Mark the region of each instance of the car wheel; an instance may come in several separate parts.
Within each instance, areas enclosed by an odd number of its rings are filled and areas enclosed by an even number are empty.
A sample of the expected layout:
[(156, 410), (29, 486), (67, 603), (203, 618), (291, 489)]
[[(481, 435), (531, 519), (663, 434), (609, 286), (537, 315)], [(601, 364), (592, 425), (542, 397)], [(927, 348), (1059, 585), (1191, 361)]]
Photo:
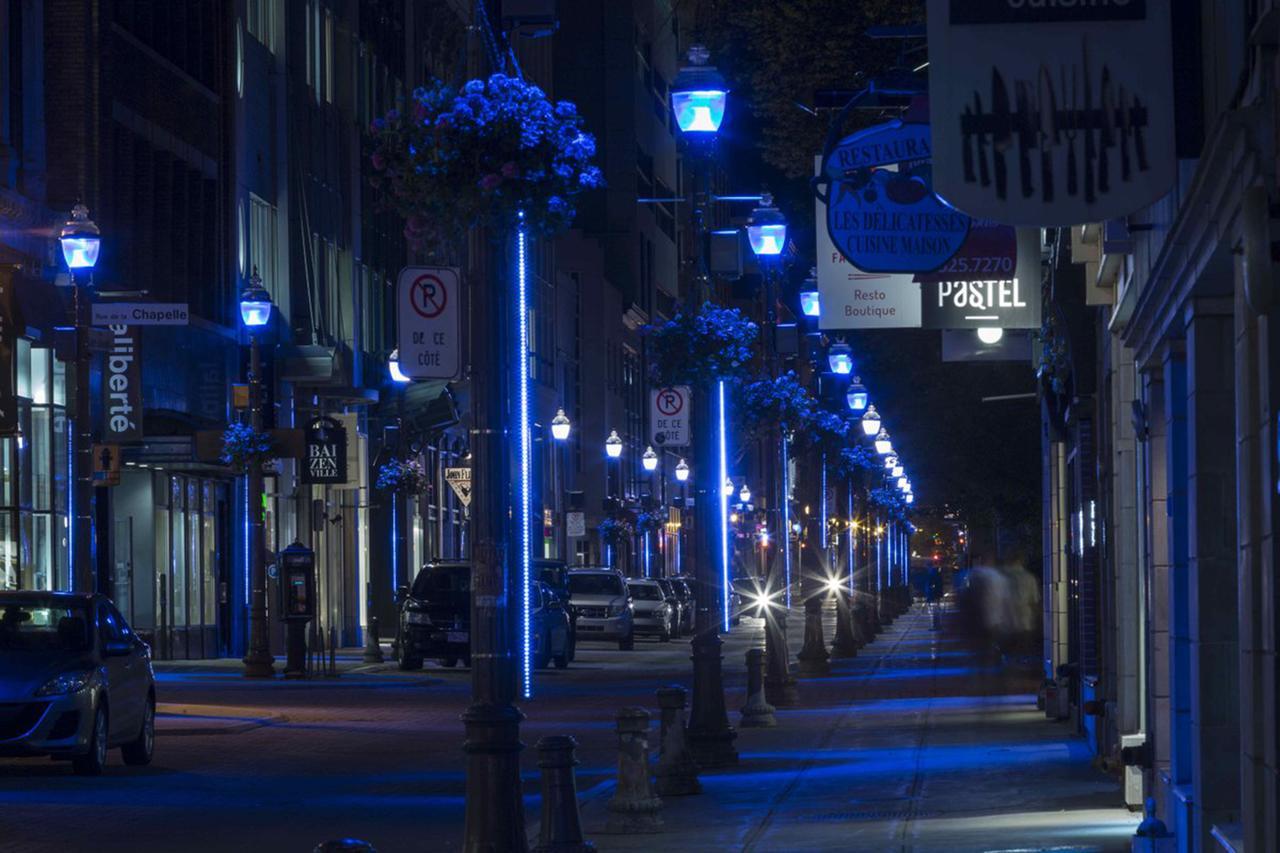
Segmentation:
[(626, 651), (630, 651), (634, 649), (635, 632), (634, 634), (634, 628), (629, 631), (627, 636), (618, 643), (619, 650)]
[(108, 726), (108, 716), (106, 707), (100, 703), (96, 708), (87, 751), (86, 753), (73, 758), (73, 769), (76, 774), (86, 776), (96, 776), (101, 774), (105, 766), (107, 754)]
[(398, 669), (402, 671), (418, 670), (422, 668), (423, 662), (422, 657), (413, 657), (407, 640), (402, 634), (397, 653), (397, 661)]
[(671, 623), (669, 621), (664, 622), (659, 634), (659, 638), (660, 642), (670, 642), (673, 633)]
[(567, 669), (571, 657), (572, 643), (572, 635), (566, 633), (561, 653), (553, 656), (553, 663), (557, 669)]
[(568, 661), (574, 661), (576, 658), (576, 630), (570, 632), (567, 643), (567, 657)]
[(122, 747), (122, 756), (125, 764), (132, 766), (144, 766), (151, 763), (154, 749), (155, 723), (155, 707), (154, 698), (148, 697), (139, 733), (135, 739)]
[(453, 668), (457, 666), (459, 659), (457, 655), (443, 656), (439, 660), (440, 666), (447, 668)]
[(533, 669), (544, 669), (549, 665), (551, 656), (550, 653), (550, 631), (544, 634), (540, 645), (541, 651), (539, 651), (533, 661)]

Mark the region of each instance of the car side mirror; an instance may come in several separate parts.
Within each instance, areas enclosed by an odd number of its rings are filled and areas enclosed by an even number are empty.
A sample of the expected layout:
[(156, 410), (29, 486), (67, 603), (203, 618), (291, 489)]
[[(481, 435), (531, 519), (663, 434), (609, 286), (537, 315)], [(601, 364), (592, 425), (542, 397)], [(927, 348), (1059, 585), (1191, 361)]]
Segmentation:
[(104, 657), (115, 657), (128, 656), (134, 649), (133, 643), (127, 640), (112, 640), (104, 643), (103, 651)]
[(402, 602), (409, 597), (409, 587), (404, 585), (397, 587), (395, 601), (398, 603)]

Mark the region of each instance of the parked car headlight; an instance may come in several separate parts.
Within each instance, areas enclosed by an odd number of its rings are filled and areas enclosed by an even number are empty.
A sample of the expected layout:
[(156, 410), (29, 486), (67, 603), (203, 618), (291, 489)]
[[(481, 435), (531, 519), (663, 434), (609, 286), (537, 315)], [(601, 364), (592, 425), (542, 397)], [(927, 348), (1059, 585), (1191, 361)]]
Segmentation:
[(92, 670), (65, 672), (49, 680), (36, 691), (37, 697), (73, 694), (85, 688), (91, 680), (94, 674)]
[(630, 604), (621, 604), (619, 605), (610, 605), (607, 610), (607, 614), (609, 618), (620, 617), (630, 610)]
[(411, 611), (407, 611), (406, 616), (406, 621), (408, 624), (425, 625), (431, 625), (431, 620), (428, 614), (424, 612)]

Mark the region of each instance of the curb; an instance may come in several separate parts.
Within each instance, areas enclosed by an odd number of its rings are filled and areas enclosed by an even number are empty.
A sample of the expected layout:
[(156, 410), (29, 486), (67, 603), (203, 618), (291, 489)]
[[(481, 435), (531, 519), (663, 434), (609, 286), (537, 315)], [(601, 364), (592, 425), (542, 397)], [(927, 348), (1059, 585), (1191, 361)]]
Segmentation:
[(189, 718), (194, 722), (198, 720), (213, 722), (231, 722), (231, 725), (196, 725), (175, 727), (157, 727), (157, 734), (166, 736), (183, 735), (216, 735), (238, 734), (277, 723), (284, 722), (288, 719), (284, 714), (248, 707), (163, 703), (157, 703), (156, 710), (157, 718)]

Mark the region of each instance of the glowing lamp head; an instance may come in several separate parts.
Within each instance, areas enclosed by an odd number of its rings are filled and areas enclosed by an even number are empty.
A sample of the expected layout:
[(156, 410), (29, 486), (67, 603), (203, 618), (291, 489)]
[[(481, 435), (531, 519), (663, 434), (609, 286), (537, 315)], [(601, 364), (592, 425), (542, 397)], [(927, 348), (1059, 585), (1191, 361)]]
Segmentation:
[(411, 382), (412, 378), (404, 373), (401, 369), (398, 348), (392, 351), (389, 357), (388, 364), (388, 369), (391, 380), (398, 384), (405, 384)]
[(885, 456), (892, 452), (892, 446), (888, 432), (882, 427), (875, 439), (874, 445), (877, 453), (882, 456)]
[(768, 547), (770, 540), (770, 536), (768, 530), (761, 530), (759, 534), (759, 541), (762, 547)]
[(977, 329), (977, 336), (982, 343), (988, 345), (993, 345), (999, 342), (1003, 336), (1003, 329), (998, 327), (981, 327)]
[(907, 481), (905, 477), (898, 477), (897, 482), (897, 487), (901, 490), (905, 490), (907, 485)]
[(892, 453), (884, 458), (884, 465), (886, 469), (891, 469), (897, 466), (899, 460), (897, 455)]
[(746, 225), (749, 242), (754, 253), (760, 257), (774, 257), (781, 254), (785, 246), (787, 226), (785, 218), (779, 210), (773, 206), (773, 197), (766, 192), (761, 198), (761, 206), (754, 209)]
[(239, 304), (242, 322), (247, 328), (254, 329), (264, 326), (269, 322), (272, 306), (270, 295), (263, 286), (263, 282), (255, 265), (253, 273), (245, 289), (241, 295)]
[(840, 375), (847, 375), (851, 373), (853, 366), (852, 351), (848, 344), (843, 341), (836, 341), (828, 350), (828, 361), (831, 372)]
[(747, 485), (744, 483), (738, 495), (740, 500), (743, 504), (750, 502), (752, 494)]
[(717, 133), (723, 121), (728, 91), (725, 81), (714, 66), (708, 65), (709, 51), (703, 45), (692, 45), (688, 53), (689, 65), (682, 68), (673, 82), (671, 90), (671, 105), (678, 126), (683, 133), (711, 134)]
[(64, 223), (59, 234), (59, 240), (64, 259), (70, 270), (93, 269), (98, 259), (101, 242), (99, 229), (93, 221), (89, 219), (87, 207), (82, 204), (76, 204), (71, 213), (71, 218)]
[(605, 448), (608, 458), (614, 459), (619, 458), (622, 452), (623, 443), (615, 429), (611, 431), (605, 442)]
[(881, 427), (881, 418), (873, 404), (868, 406), (867, 410), (862, 416), (860, 420), (864, 435), (868, 437), (873, 437), (877, 435)]
[(557, 441), (566, 441), (569, 437), (571, 429), (571, 422), (562, 408), (557, 410), (556, 414), (550, 422), (550, 427), (553, 438)]
[(914, 494), (908, 493), (905, 497), (905, 502), (908, 504), (914, 504)]
[(734, 485), (731, 478), (726, 478), (726, 479), (723, 485), (723, 492), (725, 496), (732, 496), (734, 492)]
[(800, 308), (803, 314), (808, 317), (820, 317), (820, 293), (816, 290), (804, 290), (799, 293)]
[(866, 388), (862, 385), (859, 376), (854, 378), (846, 394), (846, 401), (848, 406), (851, 411), (856, 413), (866, 410), (869, 403), (869, 396)]
[(690, 472), (690, 468), (685, 459), (681, 458), (675, 467), (675, 476), (677, 481), (682, 483), (688, 480)]
[(891, 470), (892, 476), (897, 477), (901, 477), (904, 475), (905, 469), (902, 465), (895, 465)]
[(647, 472), (651, 472), (655, 471), (658, 465), (658, 455), (651, 446), (648, 446), (641, 457), (643, 467)]

